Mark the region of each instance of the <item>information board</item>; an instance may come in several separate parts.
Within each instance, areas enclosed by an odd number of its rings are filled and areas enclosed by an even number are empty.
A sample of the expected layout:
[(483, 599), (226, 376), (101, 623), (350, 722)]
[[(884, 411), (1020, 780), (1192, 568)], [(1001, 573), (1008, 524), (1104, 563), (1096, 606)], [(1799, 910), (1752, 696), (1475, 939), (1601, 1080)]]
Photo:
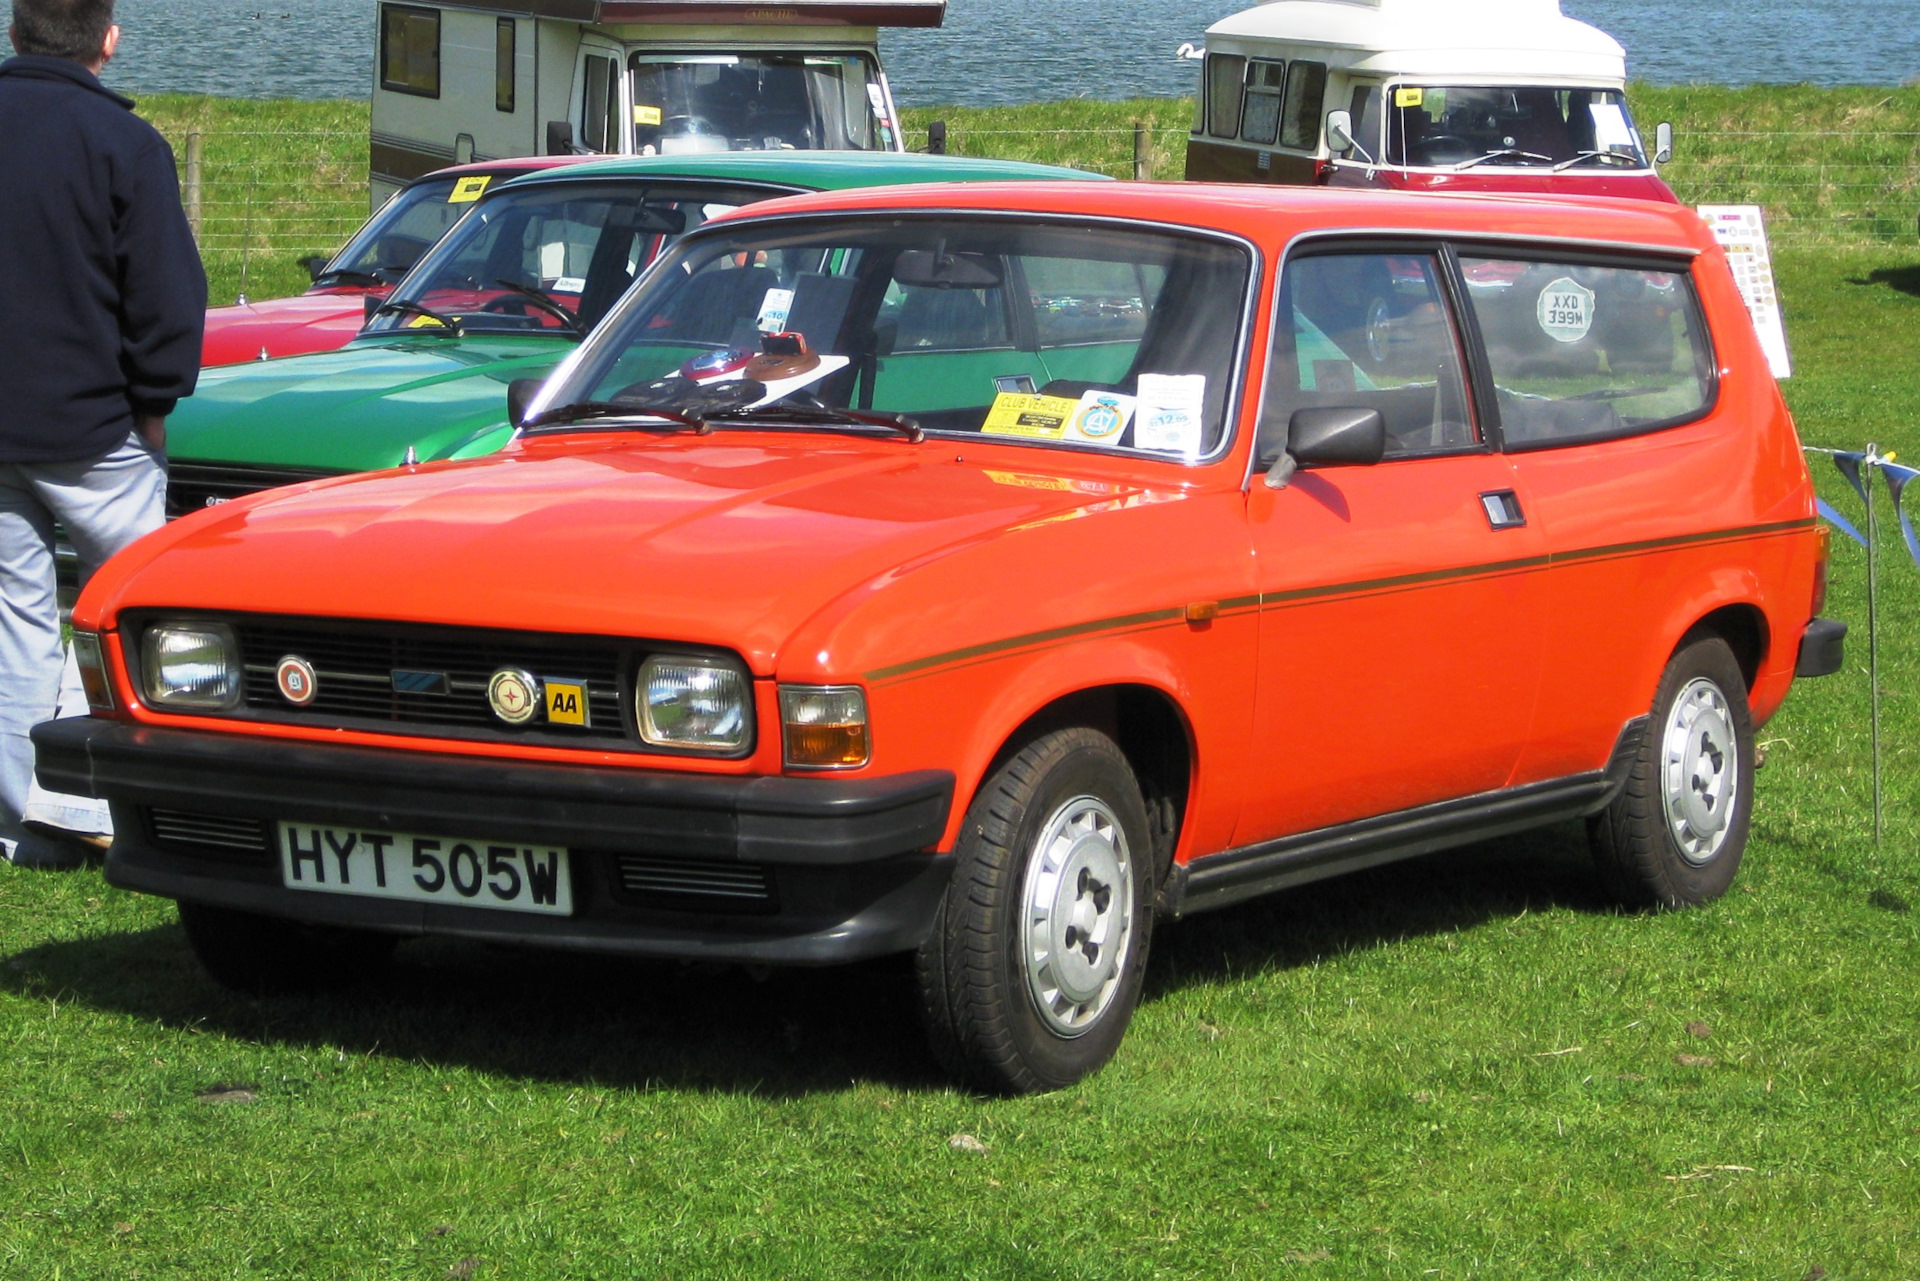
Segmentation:
[(1703, 205), (1696, 208), (1725, 251), (1774, 376), (1779, 380), (1791, 377), (1791, 361), (1770, 256), (1762, 207), (1747, 205)]

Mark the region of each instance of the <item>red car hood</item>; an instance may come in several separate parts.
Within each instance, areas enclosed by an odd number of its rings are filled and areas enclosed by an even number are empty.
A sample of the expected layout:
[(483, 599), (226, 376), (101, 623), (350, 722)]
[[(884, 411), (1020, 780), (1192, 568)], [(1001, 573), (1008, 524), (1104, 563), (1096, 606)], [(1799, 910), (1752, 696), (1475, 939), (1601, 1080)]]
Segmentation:
[[(857, 438), (728, 434), (576, 448), (543, 457), (519, 453), (320, 482), (230, 504), (182, 519), (119, 557), (95, 578), (75, 614), (80, 626), (98, 627), (124, 609), (157, 608), (366, 618), (649, 638), (738, 649), (757, 673), (773, 675), (781, 647), (806, 621), (849, 592), (1009, 530), (1079, 509), (1112, 509), (1146, 486), (1081, 471), (1073, 458), (1031, 450), (993, 459), (1013, 451), (969, 448), (981, 461), (963, 460), (952, 446)], [(1087, 459), (1085, 464), (1105, 471), (1113, 460)]]
[(337, 350), (356, 337), (364, 321), (365, 298), (370, 292), (383, 297), (391, 290), (341, 289), (261, 302), (207, 309), (202, 365), (206, 367), (235, 364), (261, 359)]

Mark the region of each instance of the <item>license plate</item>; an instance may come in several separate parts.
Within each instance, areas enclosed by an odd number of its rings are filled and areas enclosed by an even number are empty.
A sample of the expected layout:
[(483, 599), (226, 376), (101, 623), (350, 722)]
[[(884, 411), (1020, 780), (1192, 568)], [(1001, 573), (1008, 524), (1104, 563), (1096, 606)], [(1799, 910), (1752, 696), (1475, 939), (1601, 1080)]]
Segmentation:
[(573, 914), (567, 850), (563, 848), (441, 836), (436, 837), (280, 822), (279, 839), (284, 885), (292, 889), (565, 916)]

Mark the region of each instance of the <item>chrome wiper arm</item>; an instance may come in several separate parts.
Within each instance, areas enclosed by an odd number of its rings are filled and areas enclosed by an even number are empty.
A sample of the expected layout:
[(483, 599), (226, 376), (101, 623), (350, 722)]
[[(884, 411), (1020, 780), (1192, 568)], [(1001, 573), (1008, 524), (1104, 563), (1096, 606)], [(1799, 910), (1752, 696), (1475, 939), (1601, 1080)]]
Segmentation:
[(667, 407), (609, 401), (584, 401), (550, 408), (530, 417), (521, 424), (522, 430), (538, 430), (542, 428), (564, 426), (590, 420), (623, 417), (653, 417), (691, 428), (701, 435), (710, 434), (713, 429), (710, 422)]
[(1502, 157), (1520, 157), (1553, 163), (1553, 157), (1515, 148), (1502, 148), (1459, 163), (1453, 166), (1454, 171), (1466, 170)]
[(1608, 150), (1582, 151), (1568, 160), (1554, 165), (1553, 172), (1561, 172), (1590, 160), (1600, 159), (1617, 160), (1637, 167), (1639, 163), (1633, 156), (1620, 152)]
[(458, 337), (464, 336), (464, 327), (457, 318), (441, 313), (410, 300), (400, 299), (389, 299), (377, 307), (371, 315), (377, 316), (384, 313), (392, 313), (416, 315), (435, 321), (451, 336)]
[(910, 443), (917, 444), (924, 442), (925, 433), (918, 421), (907, 415), (881, 414), (830, 406), (789, 407), (776, 404), (730, 411), (715, 416), (727, 419), (779, 418), (805, 425), (854, 425), (883, 427), (903, 433)]

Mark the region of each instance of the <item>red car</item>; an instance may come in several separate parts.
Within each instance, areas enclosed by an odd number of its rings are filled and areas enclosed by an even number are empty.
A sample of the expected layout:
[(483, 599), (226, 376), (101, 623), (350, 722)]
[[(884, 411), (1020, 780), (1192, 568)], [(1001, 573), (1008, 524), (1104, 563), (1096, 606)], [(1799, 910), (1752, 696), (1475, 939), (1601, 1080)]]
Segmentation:
[(496, 160), (442, 169), (412, 182), (383, 205), (335, 256), (303, 260), (312, 273), (313, 287), (295, 297), (208, 308), (202, 365), (209, 367), (338, 349), (358, 335), (365, 318), (365, 297), (385, 298), (411, 267), (495, 182), (534, 171), (596, 157), (537, 156)]

